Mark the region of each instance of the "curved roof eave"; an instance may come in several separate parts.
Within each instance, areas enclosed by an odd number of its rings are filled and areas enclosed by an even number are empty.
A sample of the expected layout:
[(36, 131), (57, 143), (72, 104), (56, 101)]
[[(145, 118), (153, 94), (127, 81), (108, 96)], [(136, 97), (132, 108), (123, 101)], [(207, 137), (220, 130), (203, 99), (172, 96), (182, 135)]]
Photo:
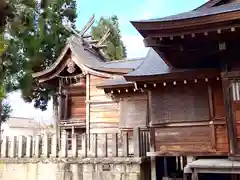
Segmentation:
[[(75, 47), (70, 43), (68, 43), (64, 48), (61, 53), (59, 57), (57, 59), (50, 67), (42, 71), (38, 72), (32, 74), (33, 78), (39, 78), (43, 76), (52, 72), (60, 63), (68, 51), (70, 49), (73, 54), (76, 58), (76, 62), (75, 62), (79, 67), (79, 65), (87, 67), (87, 69), (91, 69), (98, 72), (107, 73), (111, 74), (112, 73), (116, 73), (123, 74), (128, 73), (134, 70), (134, 68), (112, 68), (104, 67), (107, 63), (102, 61), (97, 57), (95, 55), (91, 54), (91, 56), (84, 58), (80, 57), (79, 52), (78, 54), (78, 49)], [(75, 44), (75, 46), (79, 46), (77, 45)], [(88, 54), (87, 52), (84, 53)], [(84, 51), (86, 51), (85, 48)], [(88, 59), (89, 61), (89, 62), (87, 61)], [(92, 58), (91, 60), (89, 59)]]

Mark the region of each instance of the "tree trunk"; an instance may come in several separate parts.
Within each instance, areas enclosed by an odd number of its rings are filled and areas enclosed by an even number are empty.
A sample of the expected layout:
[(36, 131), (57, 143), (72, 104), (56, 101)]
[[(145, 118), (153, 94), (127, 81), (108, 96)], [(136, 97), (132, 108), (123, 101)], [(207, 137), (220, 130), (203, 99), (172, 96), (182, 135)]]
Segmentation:
[(2, 123), (2, 108), (3, 110), (2, 105), (2, 99), (0, 99), (0, 144), (3, 144), (1, 143), (2, 141), (2, 129), (1, 131)]

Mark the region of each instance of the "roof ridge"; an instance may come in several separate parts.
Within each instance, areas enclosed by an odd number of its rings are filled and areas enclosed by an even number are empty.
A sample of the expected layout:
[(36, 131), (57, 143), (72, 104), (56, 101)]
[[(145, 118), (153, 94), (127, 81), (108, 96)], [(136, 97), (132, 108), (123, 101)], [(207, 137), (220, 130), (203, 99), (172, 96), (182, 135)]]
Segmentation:
[(141, 60), (145, 57), (137, 57), (135, 58), (131, 58), (127, 59), (115, 60), (105, 62), (108, 63), (106, 64), (117, 62), (121, 62), (132, 61)]

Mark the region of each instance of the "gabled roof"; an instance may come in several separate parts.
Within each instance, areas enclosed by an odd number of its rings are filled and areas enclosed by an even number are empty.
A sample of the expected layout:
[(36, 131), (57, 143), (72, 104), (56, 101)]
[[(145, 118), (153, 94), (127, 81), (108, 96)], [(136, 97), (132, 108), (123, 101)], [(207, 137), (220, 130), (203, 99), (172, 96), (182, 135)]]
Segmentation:
[(99, 88), (104, 87), (104, 88), (108, 87), (112, 87), (116, 86), (120, 87), (121, 86), (129, 86), (133, 85), (133, 82), (129, 82), (123, 77), (134, 76), (143, 76), (160, 74), (165, 73), (169, 73), (171, 70), (158, 54), (151, 48), (150, 49), (140, 65), (133, 71), (121, 77), (117, 77), (113, 79), (108, 79), (102, 83), (98, 85)]
[(92, 46), (86, 42), (81, 40), (80, 38), (73, 36), (68, 39), (68, 40), (65, 47), (62, 51), (60, 55), (54, 63), (49, 67), (45, 70), (33, 74), (33, 78), (38, 78), (42, 76), (50, 73), (53, 72), (62, 61), (69, 51), (70, 51), (73, 56), (75, 57), (74, 60), (77, 65), (81, 68), (81, 66), (83, 66), (99, 72), (114, 73), (119, 73), (123, 74), (132, 71), (139, 66), (139, 65), (142, 61), (142, 58), (129, 60), (128, 59), (119, 61), (107, 62), (105, 62), (105, 58), (100, 51)]
[[(232, 3), (224, 4), (219, 6), (208, 8), (200, 8), (190, 11), (182, 13), (175, 15), (165, 17), (161, 18), (152, 19), (146, 20), (136, 21), (136, 23), (139, 22), (157, 22), (174, 21), (186, 19), (196, 18), (201, 17), (214, 15), (218, 14), (231, 12), (238, 11), (240, 10), (240, 3), (238, 2), (234, 2), (236, 3)], [(135, 23), (134, 21), (133, 23)]]
[(196, 9), (196, 10), (205, 8), (209, 8), (219, 5), (229, 2), (231, 0), (208, 0), (206, 3), (197, 8)]
[(166, 64), (160, 56), (156, 53), (154, 49), (150, 48), (149, 52), (148, 53), (141, 64), (134, 71), (130, 72), (129, 73), (119, 77), (119, 76), (112, 79), (108, 79), (106, 80), (102, 83), (97, 86), (99, 88), (118, 88), (125, 87), (134, 86), (134, 82), (140, 82), (159, 81), (163, 81), (173, 79), (186, 79), (193, 78), (192, 75), (194, 74), (196, 78), (215, 77), (216, 75), (220, 75), (220, 72), (216, 69), (178, 69), (170, 67)]

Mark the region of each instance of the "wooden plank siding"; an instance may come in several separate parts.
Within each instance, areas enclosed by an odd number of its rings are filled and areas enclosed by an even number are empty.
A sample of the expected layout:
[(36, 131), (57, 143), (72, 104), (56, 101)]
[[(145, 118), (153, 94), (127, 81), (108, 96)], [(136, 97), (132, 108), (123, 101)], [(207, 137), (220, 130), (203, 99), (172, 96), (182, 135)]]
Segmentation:
[(120, 110), (119, 103), (115, 100), (112, 99), (105, 94), (104, 90), (100, 89), (99, 90), (96, 86), (98, 85), (105, 80), (106, 80), (106, 78), (90, 75), (89, 89), (89, 93), (90, 99), (88, 103), (90, 104), (90, 132), (93, 133), (106, 133), (115, 132), (118, 130), (120, 117)]
[[(228, 145), (226, 121), (224, 114), (224, 108), (222, 88), (221, 81), (217, 82), (191, 84), (175, 86), (170, 86), (152, 91), (152, 112), (151, 117), (152, 125), (155, 129), (155, 141), (156, 153), (164, 155), (187, 155), (185, 154), (192, 155), (200, 154), (205, 155), (209, 154), (214, 155), (227, 155), (228, 151)], [(213, 109), (211, 112), (210, 108)]]
[(135, 127), (143, 127), (141, 128), (147, 127), (148, 109), (148, 97), (146, 93), (130, 93), (132, 94), (121, 95), (120, 108), (120, 128), (129, 129), (129, 128), (132, 129)]

